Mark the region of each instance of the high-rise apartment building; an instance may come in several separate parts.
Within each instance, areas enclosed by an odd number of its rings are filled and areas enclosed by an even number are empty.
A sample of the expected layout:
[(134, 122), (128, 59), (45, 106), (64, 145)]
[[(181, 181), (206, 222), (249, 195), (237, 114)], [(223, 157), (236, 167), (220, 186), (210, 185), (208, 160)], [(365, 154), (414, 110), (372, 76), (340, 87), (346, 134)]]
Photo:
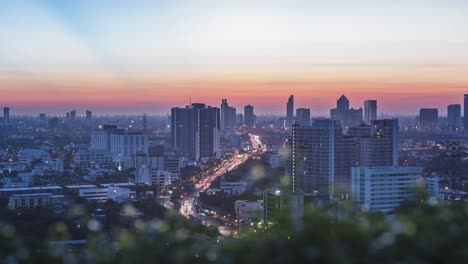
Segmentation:
[(366, 100), (364, 103), (364, 122), (365, 120), (366, 124), (370, 124), (372, 120), (376, 120), (377, 118), (377, 101), (375, 100)]
[(286, 124), (288, 127), (294, 124), (294, 97), (292, 94), (288, 99), (286, 110)]
[(172, 107), (171, 116), (171, 133), (173, 146), (179, 149), (180, 155), (196, 160), (211, 158), (220, 155), (219, 145), (220, 117), (220, 113), (219, 108), (209, 106), (199, 103), (194, 103), (184, 108)]
[(244, 124), (248, 127), (252, 128), (255, 127), (255, 121), (256, 117), (254, 114), (254, 108), (252, 105), (248, 105), (244, 107)]
[(338, 121), (327, 119), (318, 119), (310, 126), (293, 125), (292, 130), (291, 155), (291, 186), (293, 192), (302, 192), (317, 195), (331, 195), (334, 193), (335, 173), (335, 154), (336, 146), (342, 136), (342, 130)]
[(328, 119), (318, 119), (309, 127), (294, 125), (292, 130), (290, 174), (293, 192), (301, 191), (312, 194), (320, 195), (349, 194), (351, 187), (351, 167), (356, 166), (398, 166), (398, 120), (374, 120), (371, 125), (362, 124), (355, 127), (351, 127), (346, 135), (343, 134), (339, 121)]
[(448, 124), (450, 128), (455, 129), (460, 128), (461, 124), (461, 105), (459, 104), (453, 104), (448, 106), (447, 110)]
[(295, 123), (300, 125), (303, 126), (310, 126), (311, 122), (311, 120), (310, 109), (302, 108), (298, 108), (296, 111), (296, 121)]

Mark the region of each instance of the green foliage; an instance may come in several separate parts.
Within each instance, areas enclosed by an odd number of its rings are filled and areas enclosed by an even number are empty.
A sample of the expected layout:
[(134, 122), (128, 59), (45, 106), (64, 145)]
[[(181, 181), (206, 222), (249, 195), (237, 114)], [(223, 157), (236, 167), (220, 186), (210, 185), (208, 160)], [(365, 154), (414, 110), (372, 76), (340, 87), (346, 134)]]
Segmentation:
[[(163, 219), (157, 218), (150, 220), (136, 219), (127, 226), (113, 229), (107, 232), (94, 220), (88, 220), (84, 227), (88, 230), (85, 245), (78, 247), (50, 244), (49, 240), (69, 239), (70, 227), (60, 222), (55, 223), (49, 230), (41, 243), (32, 242), (16, 232), (16, 227), (12, 223), (0, 222), (0, 257), (11, 262), (24, 262), (129, 263), (301, 263), (466, 263), (468, 259), (468, 242), (466, 238), (468, 234), (468, 206), (464, 204), (450, 205), (432, 205), (419, 203), (396, 211), (391, 218), (379, 213), (352, 213), (340, 221), (334, 217), (310, 207), (306, 208), (303, 218), (293, 220), (287, 213), (280, 216), (275, 226), (267, 230), (259, 229), (245, 234), (240, 238), (219, 238), (216, 230), (203, 227), (195, 222), (182, 218), (169, 210)], [(115, 204), (109, 204), (108, 207), (115, 208)]]

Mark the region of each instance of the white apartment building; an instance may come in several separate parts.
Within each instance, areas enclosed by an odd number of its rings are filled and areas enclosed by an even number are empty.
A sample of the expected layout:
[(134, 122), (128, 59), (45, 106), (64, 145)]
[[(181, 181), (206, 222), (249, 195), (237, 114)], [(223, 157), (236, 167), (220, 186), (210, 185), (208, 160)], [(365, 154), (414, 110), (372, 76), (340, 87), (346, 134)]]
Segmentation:
[[(399, 207), (402, 202), (409, 200), (414, 199), (416, 194), (416, 188), (418, 184), (424, 182), (423, 175), (423, 167), (403, 167), (381, 166), (379, 167), (352, 167), (352, 199), (360, 204), (364, 210), (375, 210), (385, 212), (391, 211)], [(426, 186), (430, 196), (437, 195), (431, 190), (438, 189), (432, 180)]]

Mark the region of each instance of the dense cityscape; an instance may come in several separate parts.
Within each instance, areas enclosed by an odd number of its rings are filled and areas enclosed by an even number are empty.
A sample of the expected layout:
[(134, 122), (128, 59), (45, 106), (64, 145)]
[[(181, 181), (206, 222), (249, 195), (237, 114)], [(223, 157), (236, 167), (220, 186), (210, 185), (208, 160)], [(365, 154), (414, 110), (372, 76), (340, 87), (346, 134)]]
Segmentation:
[(331, 0), (327, 1), (299, 0), (221, 0), (150, 1), (108, 0), (0, 0), (0, 263), (211, 263), (215, 264), (350, 263), (468, 263), (468, 0)]
[[(344, 94), (339, 98), (329, 117), (314, 117), (309, 109), (299, 108), (294, 111), (294, 97), (292, 94), (286, 102), (285, 116), (256, 116), (253, 105), (247, 105), (241, 114), (223, 98), (220, 107), (197, 103), (171, 109), (171, 114), (166, 116), (95, 116), (89, 109), (82, 116), (73, 110), (61, 116), (49, 116), (45, 113), (24, 116), (14, 115), (14, 109), (4, 107), (0, 131), (1, 139), (0, 157), (2, 214), (13, 220), (19, 232), (41, 239), (53, 223), (64, 221), (71, 230), (67, 240), (48, 240), (47, 243), (64, 243), (72, 248), (84, 245), (93, 225), (110, 230), (115, 226), (126, 226), (130, 222), (147, 220), (156, 217), (164, 219), (166, 210), (176, 212), (188, 220), (211, 229), (221, 237), (232, 237), (242, 239), (243, 234), (259, 230), (266, 232), (279, 224), (279, 216), (286, 210), (291, 217), (303, 218), (305, 208), (313, 207), (326, 212), (335, 206), (344, 208), (332, 213), (338, 219), (346, 218), (352, 212), (381, 212), (387, 220), (406, 203), (423, 202), (466, 205), (468, 201), (466, 132), (468, 128), (468, 120), (461, 118), (461, 104), (448, 104), (448, 116), (439, 116), (437, 108), (422, 108), (416, 117), (394, 118), (378, 116), (378, 101), (366, 100), (363, 108), (354, 109)], [(85, 215), (75, 219), (69, 219), (70, 210), (76, 210), (77, 205), (87, 208)], [(468, 95), (464, 95), (464, 115), (468, 114)], [(33, 231), (37, 221), (41, 228)], [(22, 221), (30, 222), (24, 227)]]

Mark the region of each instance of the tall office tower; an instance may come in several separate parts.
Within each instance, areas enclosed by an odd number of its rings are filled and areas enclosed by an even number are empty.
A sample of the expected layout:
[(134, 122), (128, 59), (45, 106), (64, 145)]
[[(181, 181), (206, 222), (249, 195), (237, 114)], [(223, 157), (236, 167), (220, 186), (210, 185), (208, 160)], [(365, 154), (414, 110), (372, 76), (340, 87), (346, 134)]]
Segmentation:
[(351, 108), (348, 112), (348, 117), (347, 124), (345, 125), (352, 126), (358, 126), (363, 120), (363, 113), (362, 108), (356, 109)]
[(288, 100), (287, 105), (287, 110), (286, 119), (287, 125), (288, 127), (294, 124), (294, 97), (295, 96), (291, 95)]
[(468, 136), (468, 94), (465, 94), (464, 97), (464, 114), (463, 118), (464, 122), (464, 132), (465, 136)]
[(171, 133), (173, 146), (178, 148), (181, 155), (189, 158), (195, 160), (205, 159), (220, 155), (219, 148), (220, 113), (219, 108), (213, 107), (198, 103), (193, 103), (192, 105), (181, 108), (176, 107), (171, 109)]
[(365, 120), (366, 124), (370, 124), (372, 120), (376, 120), (377, 118), (377, 100), (366, 100), (364, 103), (364, 122)]
[(69, 121), (70, 119), (70, 114), (68, 111), (66, 114), (66, 120)]
[(91, 133), (91, 149), (98, 150), (105, 150), (110, 151), (111, 149), (111, 134), (118, 133), (122, 133), (125, 131), (122, 129), (118, 129), (116, 125), (105, 125), (98, 129), (94, 129)]
[(453, 105), (448, 105), (447, 112), (448, 120), (448, 124), (450, 128), (455, 129), (460, 128), (461, 122), (461, 105), (459, 104), (451, 104)]
[(438, 109), (436, 108), (421, 108), (420, 111), (419, 116), (419, 120), (420, 128), (423, 130), (432, 129), (437, 127), (438, 125)]
[(220, 115), (220, 126), (222, 131), (231, 131), (235, 129), (236, 125), (236, 110), (234, 107), (230, 107), (227, 101), (227, 99), (222, 99)]
[(92, 112), (90, 110), (86, 110), (86, 120), (89, 121), (92, 119)]
[(244, 122), (247, 127), (253, 128), (255, 125), (255, 120), (254, 109), (252, 105), (248, 105), (244, 107)]
[(292, 136), (291, 167), (290, 171), (291, 175), (291, 186), (293, 192), (302, 192), (322, 196), (334, 195), (335, 175), (336, 146), (341, 145), (341, 141), (343, 136), (341, 127), (338, 121), (327, 119), (318, 119), (310, 126), (293, 125), (292, 130)]
[(72, 110), (70, 113), (70, 120), (73, 121), (76, 119), (76, 110)]
[(349, 110), (349, 100), (345, 97), (347, 96), (342, 95), (337, 101), (337, 107), (333, 109), (331, 109), (330, 114), (332, 119), (335, 120), (340, 120), (344, 126), (348, 125)]
[(311, 120), (310, 109), (302, 108), (298, 108), (296, 111), (296, 124), (298, 124), (302, 126), (310, 126), (311, 122)]

